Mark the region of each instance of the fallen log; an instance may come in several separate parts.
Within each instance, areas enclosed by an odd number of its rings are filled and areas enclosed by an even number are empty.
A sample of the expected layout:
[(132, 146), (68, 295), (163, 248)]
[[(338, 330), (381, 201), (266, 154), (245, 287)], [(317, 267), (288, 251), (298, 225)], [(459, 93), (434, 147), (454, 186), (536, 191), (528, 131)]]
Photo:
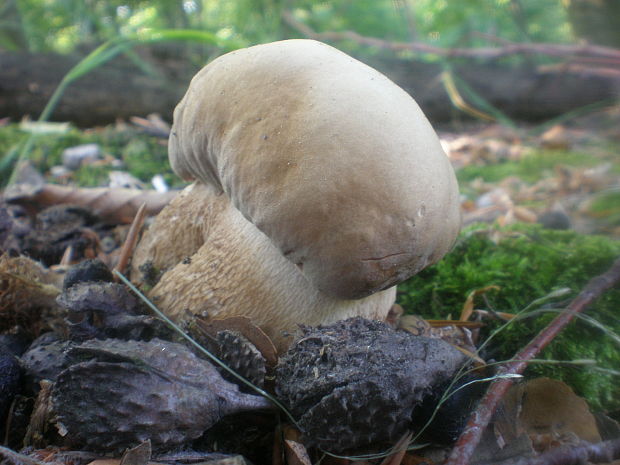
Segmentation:
[[(531, 63), (515, 66), (500, 63), (469, 60), (453, 65), (452, 72), (478, 94), (512, 119), (526, 121), (539, 121), (552, 118), (591, 104), (617, 101), (620, 97), (620, 75), (616, 73), (593, 73), (591, 69), (559, 65), (554, 67), (540, 68)], [(81, 127), (108, 124), (120, 118), (158, 113), (170, 122), (173, 109), (182, 96), (196, 67), (185, 65), (153, 64), (154, 68), (161, 72), (162, 78), (147, 76), (128, 60), (115, 59), (73, 83), (62, 98), (52, 117), (56, 121), (70, 121)], [(18, 120), (25, 115), (37, 118), (63, 76), (78, 62), (78, 58), (54, 54), (33, 54), (0, 52), (0, 118), (7, 117)], [(364, 60), (377, 68), (414, 96), (432, 122), (447, 122), (465, 115), (453, 106), (440, 79), (443, 68), (439, 64), (393, 58)]]

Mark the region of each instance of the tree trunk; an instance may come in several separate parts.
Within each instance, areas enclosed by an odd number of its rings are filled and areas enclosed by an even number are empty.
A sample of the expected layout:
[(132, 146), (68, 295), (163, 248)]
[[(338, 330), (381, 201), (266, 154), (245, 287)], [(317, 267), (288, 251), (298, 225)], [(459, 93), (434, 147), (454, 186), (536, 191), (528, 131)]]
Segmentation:
[[(620, 73), (593, 73), (587, 71), (576, 72), (557, 67), (544, 72), (531, 65), (513, 66), (493, 64), (482, 64), (471, 61), (466, 65), (455, 66), (454, 74), (462, 79), (477, 93), (512, 119), (528, 121), (538, 121), (554, 117), (593, 103), (617, 101), (620, 97)], [(117, 58), (70, 85), (51, 118), (57, 121), (70, 121), (83, 127), (110, 123), (120, 118), (158, 113), (170, 122), (173, 109), (184, 93), (195, 69), (174, 64), (158, 64), (154, 65), (165, 77), (161, 79), (147, 76), (126, 60)], [(23, 54), (0, 52), (0, 118), (8, 116), (16, 120), (27, 114), (37, 118), (58, 84), (77, 59), (53, 54)], [(452, 105), (440, 80), (441, 70), (440, 65), (392, 59), (371, 63), (412, 94), (433, 122), (447, 122), (463, 114)]]

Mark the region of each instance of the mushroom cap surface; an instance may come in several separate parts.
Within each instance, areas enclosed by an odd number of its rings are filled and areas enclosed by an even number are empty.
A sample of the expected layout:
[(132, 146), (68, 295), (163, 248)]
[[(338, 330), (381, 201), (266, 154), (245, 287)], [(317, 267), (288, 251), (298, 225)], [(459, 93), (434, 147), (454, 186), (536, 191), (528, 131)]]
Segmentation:
[(287, 40), (234, 51), (212, 61), (194, 77), (186, 94), (175, 110), (169, 146), (171, 166), (179, 176), (213, 185), (227, 195), (235, 207), (279, 248), (283, 255), (300, 268), (307, 279), (320, 291), (344, 299), (361, 298), (395, 285), (440, 259), (451, 248), (460, 227), (458, 189), (454, 173), (433, 129), (414, 100), (384, 75), (334, 48), (314, 40)]

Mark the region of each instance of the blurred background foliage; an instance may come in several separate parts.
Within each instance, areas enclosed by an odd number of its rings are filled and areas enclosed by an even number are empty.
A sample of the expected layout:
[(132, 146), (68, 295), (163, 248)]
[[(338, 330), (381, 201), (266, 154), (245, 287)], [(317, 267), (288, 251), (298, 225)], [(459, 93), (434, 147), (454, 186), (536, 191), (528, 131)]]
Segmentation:
[[(175, 0), (4, 0), (0, 10), (0, 48), (8, 51), (57, 52), (67, 53), (90, 49), (103, 42), (119, 36), (137, 33), (147, 28), (197, 29), (214, 33), (222, 40), (230, 40), (241, 46), (298, 36), (282, 22), (282, 11), (291, 11), (295, 17), (318, 31), (353, 30), (359, 34), (397, 41), (421, 41), (444, 47), (472, 47), (492, 44), (497, 45), (499, 39), (517, 42), (540, 42), (571, 43), (584, 38), (605, 45), (618, 46), (620, 29), (613, 24), (620, 16), (618, 0), (466, 0), (455, 2), (444, 0), (333, 0), (328, 2), (312, 0)], [(190, 59), (204, 61), (210, 51), (188, 43), (184, 52)], [(355, 48), (355, 44), (343, 44), (341, 48)]]

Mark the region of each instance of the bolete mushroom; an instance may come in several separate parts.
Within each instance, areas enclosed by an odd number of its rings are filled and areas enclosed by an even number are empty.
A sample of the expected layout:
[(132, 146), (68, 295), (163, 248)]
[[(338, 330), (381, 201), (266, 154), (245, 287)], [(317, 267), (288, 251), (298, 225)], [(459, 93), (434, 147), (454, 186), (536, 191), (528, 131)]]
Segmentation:
[(132, 277), (140, 283), (147, 268), (165, 272), (149, 294), (162, 309), (178, 321), (203, 312), (216, 318), (245, 315), (267, 332), (281, 350), (291, 341), (282, 332), (293, 333), (298, 324), (327, 324), (353, 316), (384, 320), (395, 299), (395, 285), (440, 259), (451, 248), (460, 227), (458, 189), (454, 173), (431, 126), (413, 98), (381, 73), (328, 45), (312, 40), (287, 40), (230, 52), (207, 65), (193, 79), (187, 92), (175, 110), (168, 152), (174, 171), (186, 180), (195, 180), (157, 218), (138, 246), (134, 258)]

